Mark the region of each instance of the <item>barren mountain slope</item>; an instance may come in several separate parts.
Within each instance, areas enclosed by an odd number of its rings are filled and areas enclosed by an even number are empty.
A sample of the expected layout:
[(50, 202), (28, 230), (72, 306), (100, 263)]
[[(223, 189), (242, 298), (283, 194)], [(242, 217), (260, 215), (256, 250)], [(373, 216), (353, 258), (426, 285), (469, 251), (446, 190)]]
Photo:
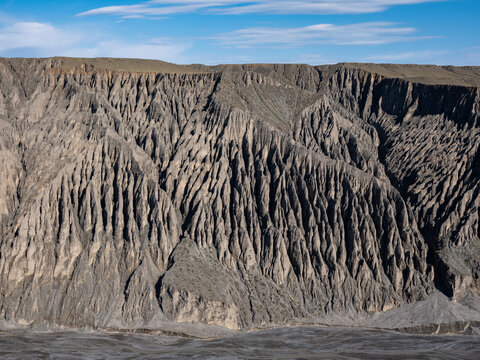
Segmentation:
[[(181, 66), (160, 62), (130, 60), (53, 58), (49, 59), (0, 59), (0, 319), (17, 323), (114, 328), (156, 327), (169, 320), (223, 325), (235, 329), (269, 323), (282, 323), (346, 312), (350, 314), (383, 311), (426, 298), (437, 287), (456, 299), (479, 291), (480, 254), (479, 91), (477, 87), (413, 83), (401, 77), (370, 69), (373, 65), (345, 65), (314, 67), (303, 65)], [(453, 69), (449, 74), (461, 73), (474, 85), (478, 69)]]

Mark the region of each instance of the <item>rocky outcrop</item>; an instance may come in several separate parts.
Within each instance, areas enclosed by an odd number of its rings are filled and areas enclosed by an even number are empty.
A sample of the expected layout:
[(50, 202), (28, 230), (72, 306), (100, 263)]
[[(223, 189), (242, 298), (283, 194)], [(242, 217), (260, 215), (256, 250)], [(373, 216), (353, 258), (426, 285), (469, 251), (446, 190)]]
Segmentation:
[(222, 325), (234, 329), (271, 323), (283, 323), (335, 313), (367, 313), (390, 310), (402, 304), (425, 299), (437, 285), (454, 296), (467, 289), (478, 291), (478, 202), (478, 115), (478, 88), (420, 85), (342, 66), (319, 68), (291, 65), (259, 65), (207, 67), (173, 67), (160, 64), (157, 72), (135, 71), (135, 64), (121, 62), (128, 72), (84, 60), (52, 59), (1, 59), (0, 68), (0, 318), (14, 322), (114, 328), (154, 327), (169, 320)]
[(423, 236), (431, 248), (439, 285), (449, 296), (461, 296), (468, 288), (479, 288), (480, 264), (480, 229), (479, 225), (480, 183), (479, 171), (480, 149), (480, 98), (478, 88), (443, 85), (414, 84), (400, 79), (391, 79), (357, 70), (346, 69), (335, 74), (329, 81), (330, 92), (344, 106), (361, 115), (363, 119), (376, 128), (382, 140), (381, 149), (382, 160), (392, 181), (400, 191), (412, 210)]

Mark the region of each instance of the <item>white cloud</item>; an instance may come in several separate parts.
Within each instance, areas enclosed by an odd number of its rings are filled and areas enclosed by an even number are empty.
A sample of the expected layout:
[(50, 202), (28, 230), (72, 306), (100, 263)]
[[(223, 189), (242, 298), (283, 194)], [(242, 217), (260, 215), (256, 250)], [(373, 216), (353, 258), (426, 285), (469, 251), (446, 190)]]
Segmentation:
[(431, 2), (448, 1), (450, 0), (301, 0), (297, 1), (291, 0), (174, 0), (153, 0), (131, 5), (124, 5), (110, 6), (92, 9), (78, 14), (78, 16), (101, 15), (107, 15), (128, 16), (132, 15), (147, 16), (158, 16), (182, 13), (189, 13), (201, 10), (223, 14), (244, 14), (249, 13), (292, 14), (355, 14), (381, 12), (393, 6)]
[(118, 15), (123, 17), (128, 16), (160, 16), (181, 13), (187, 13), (196, 11), (205, 7), (200, 4), (189, 4), (173, 5), (157, 7), (148, 5), (152, 2), (147, 3), (143, 3), (135, 5), (129, 5), (111, 6), (98, 8), (77, 14), (77, 16), (100, 15)]
[(269, 44), (270, 45), (279, 45), (295, 47), (310, 44), (356, 45), (375, 45), (406, 41), (411, 41), (427, 38), (413, 35), (417, 29), (410, 27), (402, 27), (397, 24), (388, 22), (371, 22), (367, 23), (362, 23), (345, 25), (323, 24), (319, 24), (298, 28), (248, 28), (226, 33), (216, 37), (219, 42), (225, 46), (246, 47)]
[(71, 31), (66, 31), (56, 28), (49, 24), (34, 22), (19, 22), (0, 29), (0, 53), (4, 53), (12, 50), (29, 48), (36, 49), (41, 52), (48, 50), (52, 51), (64, 47), (68, 46), (79, 41), (81, 37), (81, 34)]
[(480, 65), (480, 47), (476, 46), (465, 48), (452, 50), (422, 50), (393, 53), (378, 54), (358, 59), (356, 60), (363, 62), (382, 62), (401, 63), (430, 64), (444, 65), (467, 66), (476, 66)]
[(106, 41), (101, 41), (94, 47), (84, 49), (80, 48), (73, 49), (68, 52), (68, 56), (89, 57), (106, 57), (129, 58), (133, 58), (156, 59), (173, 62), (184, 62), (182, 59), (182, 53), (187, 50), (188, 45), (184, 44), (175, 44), (166, 42), (162, 40), (152, 39), (148, 41), (139, 43), (126, 43), (118, 40)]
[(438, 59), (442, 58), (451, 52), (448, 51), (424, 50), (426, 51), (410, 51), (398, 53), (382, 54), (370, 56), (362, 60), (364, 61), (385, 62), (385, 61), (392, 62), (403, 62), (412, 60), (416, 63), (424, 62), (433, 63), (438, 63)]
[(188, 49), (188, 44), (176, 42), (168, 39), (149, 39), (134, 43), (111, 38), (96, 38), (80, 31), (61, 29), (45, 23), (29, 22), (19, 22), (0, 29), (0, 55), (9, 56), (65, 56), (92, 57), (121, 57), (158, 59), (175, 62), (183, 62), (182, 53)]
[(480, 46), (473, 46), (461, 50), (453, 61), (453, 63), (458, 64), (468, 65), (479, 66), (480, 64)]
[(327, 59), (324, 55), (320, 54), (301, 54), (296, 60), (295, 62), (300, 63), (314, 64), (315, 63), (326, 63)]

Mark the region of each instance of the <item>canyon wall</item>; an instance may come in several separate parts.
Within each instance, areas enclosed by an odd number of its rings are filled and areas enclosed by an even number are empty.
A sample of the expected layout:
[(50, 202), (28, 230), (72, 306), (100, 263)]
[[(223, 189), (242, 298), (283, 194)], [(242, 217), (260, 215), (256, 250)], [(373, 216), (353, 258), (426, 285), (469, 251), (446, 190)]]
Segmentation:
[(454, 299), (480, 290), (480, 210), (479, 91), (475, 86), (416, 83), (404, 78), (382, 75), (354, 65), (315, 67), (299, 65), (172, 66), (152, 72), (107, 68), (81, 60), (57, 59), (0, 59), (0, 319), (23, 324), (43, 323), (73, 327), (132, 328), (172, 321), (222, 325), (234, 329), (323, 317), (329, 314), (353, 314), (379, 312), (425, 299), (437, 288)]

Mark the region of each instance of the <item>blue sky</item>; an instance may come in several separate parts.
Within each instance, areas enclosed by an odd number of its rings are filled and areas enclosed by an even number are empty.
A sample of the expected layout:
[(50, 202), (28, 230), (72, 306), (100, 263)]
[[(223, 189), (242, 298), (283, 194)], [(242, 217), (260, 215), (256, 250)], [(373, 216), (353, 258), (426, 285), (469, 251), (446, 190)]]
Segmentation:
[(178, 63), (295, 63), (320, 64), (342, 62), (417, 63), (424, 64), (480, 65), (480, 0), (249, 0), (162, 0), (140, 1), (117, 0), (105, 1), (68, 1), (0, 0), (0, 57), (39, 57), (56, 56), (152, 58)]

